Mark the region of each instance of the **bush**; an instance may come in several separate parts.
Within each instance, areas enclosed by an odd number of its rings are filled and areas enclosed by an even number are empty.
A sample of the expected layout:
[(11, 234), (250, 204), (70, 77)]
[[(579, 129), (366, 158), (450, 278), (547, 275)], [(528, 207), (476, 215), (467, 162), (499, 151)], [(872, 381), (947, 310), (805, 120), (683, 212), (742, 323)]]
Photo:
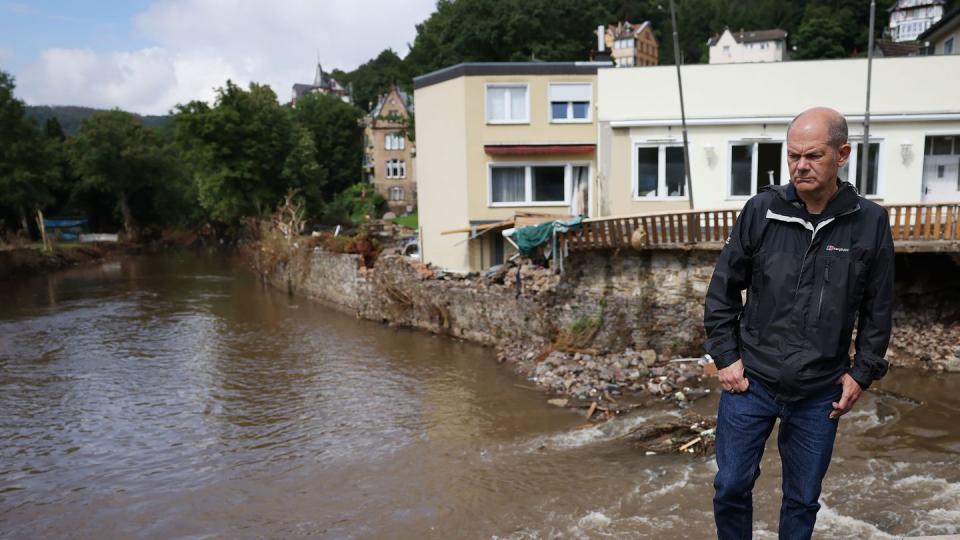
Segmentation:
[(386, 202), (383, 196), (375, 191), (372, 185), (365, 183), (359, 183), (348, 188), (334, 197), (332, 201), (324, 205), (322, 216), (322, 221), (327, 224), (359, 224), (380, 217), (386, 209)]

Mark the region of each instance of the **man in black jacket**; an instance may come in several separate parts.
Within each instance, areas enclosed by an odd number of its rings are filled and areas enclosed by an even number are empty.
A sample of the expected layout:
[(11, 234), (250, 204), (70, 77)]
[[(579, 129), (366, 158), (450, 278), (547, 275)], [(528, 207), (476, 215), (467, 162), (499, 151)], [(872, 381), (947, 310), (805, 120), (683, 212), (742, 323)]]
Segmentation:
[[(854, 187), (836, 176), (850, 155), (845, 118), (832, 109), (816, 108), (801, 113), (790, 124), (786, 141), (791, 184), (769, 188), (747, 201), (719, 257), (705, 301), (706, 349), (717, 365), (723, 391), (719, 405), (716, 447), (718, 471), (715, 482), (714, 514), (720, 538), (750, 538), (752, 531), (752, 488), (759, 474), (763, 449), (777, 418), (781, 421), (777, 440), (783, 469), (783, 493), (779, 529), (781, 538), (811, 538), (816, 517), (822, 480), (829, 465), (839, 417), (851, 409), (864, 389), (888, 370), (884, 357), (890, 336), (894, 256), (889, 219), (883, 208), (859, 195)], [(849, 350), (855, 320), (857, 324), (856, 354), (851, 365)], [(740, 293), (747, 289), (745, 306)]]

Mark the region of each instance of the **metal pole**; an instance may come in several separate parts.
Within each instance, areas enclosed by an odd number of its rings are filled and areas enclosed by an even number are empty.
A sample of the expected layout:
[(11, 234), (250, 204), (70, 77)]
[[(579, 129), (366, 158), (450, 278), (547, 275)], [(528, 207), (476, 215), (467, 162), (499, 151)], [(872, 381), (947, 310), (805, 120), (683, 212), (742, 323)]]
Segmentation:
[(675, 9), (674, 0), (670, 0), (670, 6), (673, 35), (673, 44), (678, 83), (681, 115), (684, 157), (684, 173), (686, 179), (689, 207), (692, 211), (694, 207), (692, 181), (690, 169), (690, 164), (688, 138), (684, 103), (682, 82), (680, 66), (681, 64), (681, 59)]
[(870, 147), (869, 130), (870, 132), (870, 104), (872, 69), (872, 64), (874, 44), (875, 0), (871, 0), (870, 7), (868, 46), (867, 82), (866, 89), (866, 103), (864, 121), (864, 137), (862, 159), (862, 163), (860, 166), (860, 188), (867, 190), (868, 183)]

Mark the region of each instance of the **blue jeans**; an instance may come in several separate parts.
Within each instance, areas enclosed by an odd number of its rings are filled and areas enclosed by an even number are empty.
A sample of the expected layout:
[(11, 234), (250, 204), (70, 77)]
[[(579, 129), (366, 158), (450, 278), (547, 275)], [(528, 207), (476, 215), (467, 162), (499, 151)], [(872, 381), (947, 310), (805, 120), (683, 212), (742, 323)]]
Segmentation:
[(771, 433), (776, 419), (780, 419), (778, 442), (783, 472), (783, 499), (780, 512), (779, 535), (780, 539), (810, 539), (818, 511), (822, 480), (829, 466), (839, 420), (829, 418), (833, 401), (839, 401), (843, 385), (832, 386), (807, 399), (792, 403), (779, 402), (758, 381), (752, 380), (746, 393), (723, 392), (720, 400), (716, 436), (716, 455), (718, 470), (715, 481), (714, 513), (719, 539), (748, 539), (752, 537), (752, 488), (760, 473), (760, 465), (766, 441)]

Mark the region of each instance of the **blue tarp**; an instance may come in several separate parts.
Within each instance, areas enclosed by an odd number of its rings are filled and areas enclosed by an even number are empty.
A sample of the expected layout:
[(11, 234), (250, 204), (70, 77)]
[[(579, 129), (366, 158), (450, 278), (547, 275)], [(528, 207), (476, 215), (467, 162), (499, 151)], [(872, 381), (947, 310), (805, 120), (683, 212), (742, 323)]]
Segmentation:
[(87, 219), (83, 218), (76, 218), (74, 219), (44, 219), (43, 222), (46, 229), (64, 228), (83, 227), (87, 225)]

